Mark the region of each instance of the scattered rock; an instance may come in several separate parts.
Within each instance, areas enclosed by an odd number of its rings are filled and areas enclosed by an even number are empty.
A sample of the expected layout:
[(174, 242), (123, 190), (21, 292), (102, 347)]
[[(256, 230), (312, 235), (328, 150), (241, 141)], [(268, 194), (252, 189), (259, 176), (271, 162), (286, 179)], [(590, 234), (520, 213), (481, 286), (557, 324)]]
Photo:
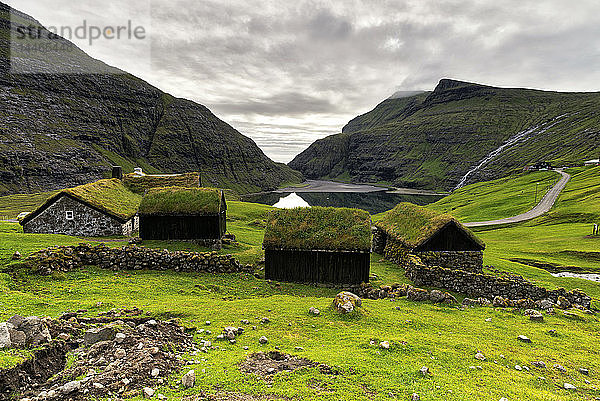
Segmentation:
[(424, 376), (428, 376), (430, 373), (430, 371), (428, 367), (426, 366), (424, 366), (420, 368), (419, 372)]
[(427, 290), (419, 288), (413, 287), (412, 287), (408, 289), (407, 294), (407, 299), (413, 301), (420, 302), (424, 301), (429, 300), (429, 294)]
[(314, 307), (310, 307), (309, 310), (309, 314), (316, 316), (318, 316), (320, 314), (320, 310)]
[(145, 398), (151, 398), (154, 396), (155, 392), (156, 391), (152, 388), (148, 387), (144, 387), (143, 390), (143, 394)]
[(557, 302), (557, 306), (561, 309), (567, 309), (571, 307), (572, 305), (572, 304), (568, 299), (563, 296), (559, 296)]
[(258, 341), (260, 344), (264, 344), (263, 345), (268, 343), (268, 341), (267, 337), (263, 336), (261, 336)]
[(333, 305), (335, 309), (339, 312), (343, 314), (349, 313), (355, 310), (355, 308), (362, 306), (362, 300), (356, 295), (350, 292), (344, 291), (337, 294), (333, 301)]
[(69, 394), (80, 390), (81, 386), (81, 381), (72, 381), (68, 382), (62, 386), (62, 391), (60, 391), (64, 394)]
[(542, 361), (535, 361), (530, 364), (535, 367), (540, 368), (546, 369), (547, 368), (546, 364)]
[(532, 343), (532, 341), (531, 339), (524, 335), (519, 335), (517, 339), (522, 342), (527, 343)]
[(523, 369), (520, 365), (515, 365), (515, 370), (520, 371), (524, 370)]
[(526, 311), (525, 309), (524, 315), (529, 317), (531, 321), (539, 322), (543, 322), (544, 320), (544, 318), (541, 312), (538, 311), (533, 309), (527, 309)]
[(554, 307), (554, 303), (550, 300), (548, 299), (544, 299), (540, 301), (539, 305), (540, 309), (545, 310), (547, 310)]
[(11, 338), (9, 330), (7, 323), (0, 323), (0, 349), (7, 348), (11, 347), (12, 343), (11, 342)]
[(389, 341), (382, 341), (381, 343), (380, 341), (379, 347), (382, 349), (390, 349), (390, 345)]
[(474, 358), (478, 360), (483, 361), (486, 359), (484, 355), (480, 352), (477, 352), (474, 357)]
[(158, 377), (160, 373), (160, 370), (157, 368), (153, 368), (155, 369), (152, 369), (151, 373), (151, 377)]
[(87, 330), (84, 334), (84, 340), (87, 345), (92, 345), (101, 341), (111, 341), (115, 338), (116, 334), (116, 330), (111, 326), (106, 326), (99, 328), (94, 328)]
[(190, 388), (194, 386), (195, 385), (196, 377), (195, 372), (194, 370), (190, 370), (182, 377), (181, 381), (182, 385), (186, 388)]
[(20, 260), (22, 257), (21, 253), (19, 251), (15, 251), (11, 258), (11, 260)]
[(567, 372), (565, 368), (561, 365), (557, 364), (554, 364), (553, 367), (554, 368), (562, 373), (566, 373)]
[(582, 374), (588, 376), (589, 376), (589, 370), (586, 368), (579, 368), (578, 371)]
[(576, 386), (573, 385), (569, 383), (564, 383), (564, 389), (569, 390), (575, 390), (577, 389)]
[(415, 393), (414, 392), (411, 396), (411, 401), (420, 401), (420, 397), (419, 394)]

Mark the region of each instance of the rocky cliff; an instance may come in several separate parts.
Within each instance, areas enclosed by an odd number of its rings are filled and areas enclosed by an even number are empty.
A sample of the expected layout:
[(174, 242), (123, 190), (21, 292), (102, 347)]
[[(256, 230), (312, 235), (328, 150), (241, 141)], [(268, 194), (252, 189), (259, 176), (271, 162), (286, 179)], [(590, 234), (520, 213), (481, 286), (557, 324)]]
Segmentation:
[[(41, 59), (25, 53), (11, 53), (9, 38), (17, 23), (40, 25), (34, 19), (0, 3), (0, 194), (51, 190), (80, 184), (101, 178), (113, 164), (123, 165), (126, 172), (139, 165), (149, 172), (173, 172), (202, 171), (203, 184), (233, 188), (242, 192), (272, 189), (285, 182), (300, 182), (301, 175), (282, 164), (275, 163), (265, 156), (255, 143), (215, 116), (206, 107), (188, 100), (176, 98), (129, 74), (124, 73), (90, 57), (62, 38), (60, 42), (73, 48), (68, 58), (53, 57), (51, 53)], [(23, 67), (30, 65), (43, 66), (48, 73), (38, 74), (10, 74), (11, 61)], [(43, 29), (42, 33), (47, 36), (49, 32)]]
[(559, 165), (579, 162), (586, 159), (598, 157), (597, 143), (600, 138), (600, 93), (564, 93), (525, 89), (499, 88), (465, 82), (443, 79), (433, 91), (387, 99), (371, 111), (352, 120), (344, 127), (341, 134), (333, 135), (316, 142), (290, 162), (289, 166), (302, 172), (307, 178), (335, 178), (360, 182), (383, 182), (399, 186), (439, 189), (450, 189), (469, 182), (498, 178), (541, 160), (547, 160)]

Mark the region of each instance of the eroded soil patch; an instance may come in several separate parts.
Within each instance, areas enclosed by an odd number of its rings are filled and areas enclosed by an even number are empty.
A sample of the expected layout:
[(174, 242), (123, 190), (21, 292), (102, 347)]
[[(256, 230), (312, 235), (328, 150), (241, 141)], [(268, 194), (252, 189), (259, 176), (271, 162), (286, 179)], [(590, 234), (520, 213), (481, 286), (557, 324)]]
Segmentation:
[(273, 351), (253, 353), (240, 363), (240, 370), (245, 373), (250, 374), (254, 374), (267, 379), (270, 376), (283, 371), (289, 372), (308, 367), (318, 367), (321, 372), (325, 374), (338, 374), (338, 371), (326, 365), (317, 363), (306, 358), (294, 356), (275, 350)]
[(52, 335), (52, 341), (35, 352), (35, 357), (11, 369), (0, 371), (0, 401), (8, 400), (16, 394), (35, 400), (51, 399), (56, 401), (71, 400), (75, 401), (111, 397), (125, 397), (140, 396), (144, 387), (154, 387), (163, 383), (168, 375), (184, 366), (183, 355), (195, 350), (192, 337), (175, 321), (156, 321), (150, 318), (131, 315), (140, 315), (139, 310), (129, 314), (123, 313), (118, 316), (103, 316), (99, 318), (79, 318), (67, 315), (58, 320), (44, 319)]

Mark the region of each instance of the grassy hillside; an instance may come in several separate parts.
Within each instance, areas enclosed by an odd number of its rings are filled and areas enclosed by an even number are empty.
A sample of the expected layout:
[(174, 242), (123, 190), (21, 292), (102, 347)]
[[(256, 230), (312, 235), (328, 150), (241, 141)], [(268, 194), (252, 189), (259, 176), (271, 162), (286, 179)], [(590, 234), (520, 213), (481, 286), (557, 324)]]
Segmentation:
[(560, 165), (597, 157), (597, 144), (600, 134), (597, 128), (600, 123), (597, 111), (600, 106), (600, 93), (563, 93), (524, 89), (500, 88), (442, 79), (434, 91), (406, 98), (385, 100), (371, 111), (350, 121), (341, 134), (331, 136), (316, 142), (288, 164), (311, 178), (340, 176), (361, 182), (391, 182), (398, 186), (418, 187), (436, 189), (452, 189), (469, 170), (480, 163), (488, 154), (523, 132), (522, 137), (499, 153), (469, 177), (470, 182), (485, 181), (521, 171), (523, 167), (541, 160), (547, 160)]
[[(217, 117), (205, 106), (169, 95), (136, 77), (118, 70), (90, 57), (65, 39), (48, 39), (49, 32), (34, 19), (0, 2), (0, 96), (3, 100), (0, 110), (0, 193), (40, 192), (79, 185), (105, 177), (112, 165), (122, 165), (126, 174), (138, 166), (149, 172), (175, 173), (201, 171), (204, 185), (230, 188), (242, 193), (274, 189), (284, 183), (298, 183), (303, 179), (299, 173), (282, 164), (271, 161), (254, 142)], [(27, 52), (13, 45), (10, 61), (7, 52), (11, 50), (10, 35), (16, 34), (17, 24), (38, 28), (40, 39), (36, 39), (35, 47), (69, 47), (73, 52)], [(44, 73), (34, 74), (10, 74), (11, 61), (26, 69), (34, 67)]]
[(4, 196), (0, 196), (0, 219), (15, 219), (18, 214), (22, 212), (30, 212), (34, 210), (46, 201), (50, 197), (57, 193), (59, 191), (54, 191), (50, 192), (29, 194), (20, 194)]
[(432, 209), (451, 214), (463, 222), (494, 220), (517, 215), (525, 212), (533, 208), (560, 177), (558, 173), (550, 171), (543, 171), (509, 176), (497, 180), (481, 182), (469, 185), (455, 191), (436, 202), (427, 206)]

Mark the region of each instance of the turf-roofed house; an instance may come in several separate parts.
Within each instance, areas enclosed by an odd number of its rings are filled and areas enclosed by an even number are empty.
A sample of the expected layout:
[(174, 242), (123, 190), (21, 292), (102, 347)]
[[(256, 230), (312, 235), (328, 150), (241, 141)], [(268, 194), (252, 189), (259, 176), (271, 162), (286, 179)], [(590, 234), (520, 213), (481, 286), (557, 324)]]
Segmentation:
[(383, 218), (375, 223), (376, 229), (373, 238), (373, 251), (383, 254), (386, 258), (402, 265), (410, 254), (417, 256), (427, 265), (458, 269), (474, 272), (480, 272), (483, 267), (483, 252), (485, 248), (485, 244), (451, 215), (434, 211), (409, 203), (400, 203), (393, 209), (386, 213)]
[(227, 206), (223, 190), (208, 188), (162, 187), (149, 189), (142, 199), (139, 209), (140, 227), (140, 237), (145, 240), (190, 240), (203, 242), (212, 245), (218, 245), (226, 231), (226, 216)]
[(95, 182), (63, 190), (47, 199), (45, 203), (22, 219), (21, 224), (25, 233), (48, 233), (90, 237), (101, 236), (131, 235), (138, 227), (138, 221), (136, 214), (142, 197), (132, 192), (118, 179), (104, 179)]
[(271, 211), (268, 216), (263, 245), (265, 252), (265, 278), (271, 280), (313, 283), (354, 284), (369, 281), (371, 241), (371, 219), (368, 213), (359, 209), (314, 207), (307, 208), (284, 209)]

